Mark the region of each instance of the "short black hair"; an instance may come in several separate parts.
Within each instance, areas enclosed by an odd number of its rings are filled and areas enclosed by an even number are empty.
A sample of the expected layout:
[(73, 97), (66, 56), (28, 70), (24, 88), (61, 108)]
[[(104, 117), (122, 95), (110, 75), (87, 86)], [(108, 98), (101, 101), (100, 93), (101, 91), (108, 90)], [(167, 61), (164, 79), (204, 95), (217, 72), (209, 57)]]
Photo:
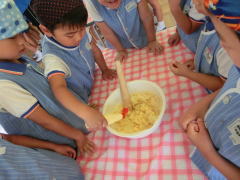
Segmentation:
[(70, 1), (62, 0), (32, 0), (31, 5), (30, 5), (35, 14), (40, 22), (42, 24), (47, 27), (49, 31), (53, 32), (59, 25), (64, 26), (78, 26), (82, 27), (86, 25), (88, 17), (88, 14), (86, 9), (82, 1), (83, 0), (68, 0)]

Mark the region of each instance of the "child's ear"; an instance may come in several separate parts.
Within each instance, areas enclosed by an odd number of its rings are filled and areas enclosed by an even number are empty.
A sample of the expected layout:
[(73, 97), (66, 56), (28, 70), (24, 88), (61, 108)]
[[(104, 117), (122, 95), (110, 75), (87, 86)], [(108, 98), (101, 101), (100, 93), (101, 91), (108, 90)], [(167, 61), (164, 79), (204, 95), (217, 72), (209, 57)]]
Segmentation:
[(48, 29), (47, 27), (41, 24), (40, 23), (39, 27), (44, 34), (49, 37), (52, 37), (53, 35)]

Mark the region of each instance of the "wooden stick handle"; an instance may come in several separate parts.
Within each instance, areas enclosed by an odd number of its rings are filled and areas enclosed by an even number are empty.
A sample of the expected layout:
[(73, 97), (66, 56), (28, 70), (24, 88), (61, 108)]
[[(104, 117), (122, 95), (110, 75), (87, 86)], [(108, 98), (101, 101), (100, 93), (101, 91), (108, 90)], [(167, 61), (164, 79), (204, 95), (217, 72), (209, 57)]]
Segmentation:
[(126, 81), (123, 73), (122, 66), (121, 62), (118, 60), (116, 60), (116, 66), (118, 78), (120, 87), (120, 91), (123, 105), (124, 108), (128, 108), (130, 111), (132, 108), (132, 104), (129, 92), (128, 90)]

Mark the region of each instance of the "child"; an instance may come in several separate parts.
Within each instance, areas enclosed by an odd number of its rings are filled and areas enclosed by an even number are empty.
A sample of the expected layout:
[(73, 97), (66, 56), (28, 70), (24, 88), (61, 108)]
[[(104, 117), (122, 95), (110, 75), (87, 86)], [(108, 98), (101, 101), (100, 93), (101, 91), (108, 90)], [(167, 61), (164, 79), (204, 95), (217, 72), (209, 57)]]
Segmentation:
[[(47, 77), (53, 93), (58, 101), (65, 107), (84, 120), (90, 130), (96, 130), (106, 125), (107, 124), (105, 118), (98, 112), (87, 105), (89, 95), (90, 95), (94, 79), (95, 59), (102, 71), (102, 75), (104, 79), (110, 79), (115, 78), (116, 72), (108, 68), (105, 62), (102, 54), (100, 50), (93, 41), (88, 28), (85, 28), (88, 16), (85, 7), (82, 2), (78, 0), (66, 1), (53, 0), (50, 4), (48, 0), (33, 0), (31, 6), (40, 22), (40, 29), (44, 32), (45, 36), (42, 42), (43, 58), (43, 63), (45, 68), (44, 75)], [(83, 101), (79, 100), (74, 94), (74, 93), (79, 95)]]
[[(156, 0), (147, 0), (147, 1), (151, 6), (153, 8), (154, 16), (154, 21), (156, 28), (156, 32), (158, 32), (162, 30), (166, 29), (165, 22), (164, 24), (162, 10), (160, 5), (158, 1)], [(155, 17), (156, 19), (156, 24), (155, 21)]]
[[(73, 159), (66, 157), (67, 156), (76, 157), (76, 152), (72, 148), (38, 140), (27, 137), (21, 136), (15, 136), (3, 135), (3, 140), (0, 134), (0, 179), (17, 179), (21, 180), (32, 179), (76, 179), (83, 180), (84, 178), (77, 164)], [(65, 154), (65, 156), (49, 151), (50, 150), (56, 150), (62, 154)], [(45, 150), (38, 148), (44, 148), (49, 150)], [(28, 147), (22, 147), (26, 145)]]
[[(196, 0), (196, 6), (200, 11), (210, 17), (221, 39), (223, 46), (232, 58), (234, 64), (229, 72), (228, 78), (222, 89), (207, 96), (194, 105), (184, 114), (180, 120), (181, 125), (185, 129), (188, 136), (197, 149), (193, 152), (191, 157), (193, 161), (204, 174), (211, 180), (240, 179), (240, 127), (240, 123), (239, 119), (240, 115), (239, 107), (240, 89), (239, 83), (240, 75), (240, 39), (238, 34), (238, 36), (218, 19), (213, 15), (204, 9), (203, 0)], [(222, 21), (229, 19), (227, 24), (231, 27), (238, 27), (240, 14), (239, 7), (240, 3), (235, 1), (229, 2), (228, 0), (228, 8), (221, 9), (221, 5), (227, 1), (220, 1), (220, 3), (216, 5), (216, 8), (220, 10), (219, 12), (226, 14), (232, 14)], [(233, 13), (234, 9), (238, 12), (237, 14)], [(239, 29), (236, 28), (239, 34)]]
[[(186, 15), (183, 17), (190, 19), (190, 21), (187, 22), (191, 24), (191, 26), (196, 26), (194, 30), (182, 31), (184, 30), (180, 27), (181, 25), (180, 23), (179, 26), (177, 21), (177, 26), (176, 33), (169, 37), (168, 42), (170, 46), (174, 46), (176, 45), (182, 40), (183, 42), (187, 47), (189, 49), (194, 53), (195, 53), (197, 48), (197, 44), (199, 37), (201, 31), (204, 25), (204, 22), (202, 21), (191, 21), (191, 17), (189, 16), (194, 13), (193, 10), (194, 10), (193, 7), (192, 0), (181, 0), (179, 4), (173, 3), (170, 4), (170, 8), (174, 17), (177, 17), (180, 12), (181, 14), (180, 10), (182, 11), (182, 15)], [(197, 18), (200, 20), (201, 20), (201, 16)], [(175, 7), (177, 4), (179, 8)]]
[(84, 0), (88, 12), (100, 29), (107, 42), (106, 43), (108, 48), (115, 48), (117, 52), (116, 60), (122, 60), (127, 57), (127, 48), (135, 48), (139, 49), (147, 46), (148, 51), (152, 52), (156, 55), (162, 52), (163, 48), (156, 40), (152, 13), (150, 11), (147, 5), (146, 0)]
[[(10, 0), (1, 1), (0, 8), (0, 30), (0, 84), (0, 124), (8, 134), (25, 135), (43, 140), (46, 140), (58, 144), (65, 144), (73, 147), (77, 146), (79, 151), (83, 153), (86, 152), (91, 154), (94, 150), (94, 144), (82, 133), (88, 133), (84, 121), (60, 105), (55, 98), (54, 98), (48, 83), (43, 75), (42, 70), (38, 67), (36, 63), (25, 58), (20, 58), (26, 49), (28, 41), (23, 34), (18, 32), (25, 31), (28, 27), (21, 14), (15, 6), (14, 2)], [(76, 95), (79, 99), (81, 98)]]
[[(194, 61), (187, 61), (187, 63), (172, 62), (170, 65), (170, 68), (173, 73), (177, 75), (186, 77), (200, 84), (204, 87), (210, 92), (214, 91), (221, 88), (227, 78), (228, 72), (232, 64), (232, 62), (230, 58), (226, 52), (221, 46), (219, 42), (219, 37), (218, 37), (210, 20), (206, 20), (205, 16), (197, 12), (195, 8), (194, 3), (189, 14), (192, 20), (191, 20), (183, 14), (179, 6), (175, 4), (179, 4), (179, 0), (170, 0), (171, 7), (174, 9), (175, 14), (174, 16), (179, 26), (186, 32), (193, 32), (200, 26), (198, 22), (202, 22), (206, 21), (204, 27), (204, 28), (201, 32), (200, 37), (198, 41), (196, 53)], [(195, 71), (188, 67), (193, 67), (193, 62), (195, 67)]]

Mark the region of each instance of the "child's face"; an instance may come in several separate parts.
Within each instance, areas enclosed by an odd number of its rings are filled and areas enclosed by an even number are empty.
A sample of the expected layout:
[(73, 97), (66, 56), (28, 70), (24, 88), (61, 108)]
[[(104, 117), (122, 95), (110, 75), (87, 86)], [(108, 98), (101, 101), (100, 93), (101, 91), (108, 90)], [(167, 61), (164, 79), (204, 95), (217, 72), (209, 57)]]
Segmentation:
[(50, 36), (54, 38), (56, 40), (61, 44), (64, 46), (70, 47), (74, 47), (79, 45), (82, 39), (86, 32), (85, 29), (85, 27), (76, 27), (78, 26), (71, 27), (66, 25), (64, 26), (58, 26), (53, 32)]
[(102, 3), (102, 5), (107, 7), (111, 9), (115, 9), (118, 8), (121, 2), (121, 0), (98, 0), (101, 5)]
[(15, 36), (14, 37), (2, 40), (0, 40), (0, 59), (3, 60), (12, 60), (20, 58), (23, 53), (24, 53), (25, 49), (25, 45), (24, 45), (26, 42), (22, 34), (19, 34)]

